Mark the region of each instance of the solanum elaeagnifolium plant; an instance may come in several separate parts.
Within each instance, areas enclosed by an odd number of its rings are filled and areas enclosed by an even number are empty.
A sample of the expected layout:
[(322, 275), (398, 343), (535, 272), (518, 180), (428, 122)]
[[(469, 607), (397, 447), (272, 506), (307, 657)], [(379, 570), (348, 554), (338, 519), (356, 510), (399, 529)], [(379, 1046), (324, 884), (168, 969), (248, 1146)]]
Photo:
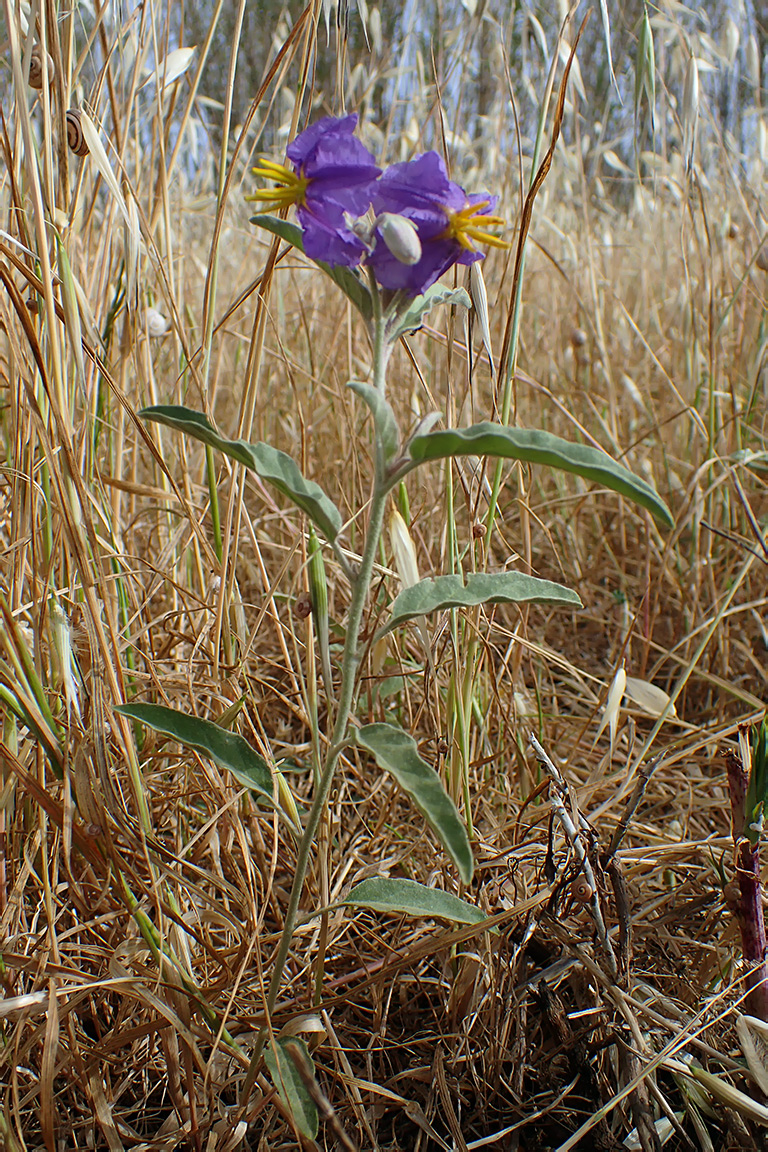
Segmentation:
[[(143, 410), (143, 417), (171, 426), (221, 450), (255, 472), (289, 498), (308, 519), (314, 543), (318, 530), (331, 548), (351, 587), (339, 669), (324, 678), (333, 729), (326, 736), (327, 753), (316, 775), (312, 803), (301, 828), (296, 867), (281, 940), (270, 975), (266, 1011), (274, 1008), (297, 922), (301, 896), (314, 845), (342, 752), (354, 743), (391, 774), (418, 807), (467, 885), (473, 876), (473, 859), (466, 823), (433, 768), (420, 757), (413, 736), (391, 723), (358, 724), (356, 714), (361, 626), (390, 494), (414, 468), (437, 459), (461, 455), (502, 457), (567, 470), (619, 492), (669, 523), (668, 511), (653, 489), (603, 452), (541, 432), (485, 422), (465, 428), (436, 429), (438, 417), (428, 418), (409, 439), (403, 439), (387, 397), (387, 365), (392, 348), (403, 334), (418, 329), (426, 312), (441, 303), (470, 308), (468, 293), (436, 283), (448, 269), (482, 260), (484, 246), (507, 246), (498, 233), (504, 222), (495, 214), (496, 196), (468, 194), (448, 176), (443, 159), (433, 151), (383, 170), (355, 134), (357, 116), (320, 119), (288, 146), (286, 165), (263, 159), (254, 172), (272, 184), (249, 197), (265, 210), (295, 206), (297, 224), (272, 215), (257, 215), (252, 222), (302, 250), (349, 297), (369, 331), (373, 358), (369, 380), (350, 382), (350, 388), (370, 410), (374, 468), (361, 561), (352, 567), (338, 541), (344, 531), (337, 505), (317, 484), (303, 476), (291, 457), (267, 444), (225, 439), (202, 414), (180, 407), (159, 406)], [(433, 575), (401, 589), (378, 635), (428, 613), (489, 603), (531, 603), (579, 606), (579, 596), (565, 587), (516, 572)], [(457, 897), (408, 881), (374, 878), (354, 887), (345, 901), (351, 905), (470, 921), (483, 918), (478, 909)], [(238, 742), (236, 776), (267, 797), (280, 796), (267, 765), (252, 751), (249, 769), (241, 762), (248, 746), (240, 737), (223, 734)], [(127, 706), (126, 712), (183, 740), (184, 728), (169, 710), (146, 704)], [(211, 722), (207, 736), (199, 729), (192, 743), (227, 764), (228, 749), (220, 747), (222, 730)], [(328, 611), (315, 618), (322, 646)], [(315, 579), (322, 579), (322, 566), (315, 566)], [(298, 813), (287, 814), (294, 828)]]

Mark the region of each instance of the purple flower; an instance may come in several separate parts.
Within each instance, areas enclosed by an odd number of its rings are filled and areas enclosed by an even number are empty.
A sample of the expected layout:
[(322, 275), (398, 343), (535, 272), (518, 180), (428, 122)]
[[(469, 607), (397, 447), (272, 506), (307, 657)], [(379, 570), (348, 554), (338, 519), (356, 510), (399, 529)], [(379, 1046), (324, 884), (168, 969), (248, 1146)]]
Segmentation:
[(389, 213), (400, 215), (411, 221), (416, 228), (422, 249), (421, 259), (411, 265), (401, 262), (388, 248), (379, 230), (376, 235), (376, 243), (369, 260), (379, 284), (384, 288), (404, 291), (413, 296), (421, 294), (455, 263), (468, 265), (484, 256), (474, 245), (479, 243), (508, 248), (507, 243), (486, 230), (504, 224), (502, 219), (483, 210), (493, 212), (498, 198), (484, 195), (467, 195), (461, 187), (450, 180), (441, 156), (433, 150), (407, 162), (394, 165), (387, 169), (373, 187), (371, 201), (376, 214)]
[(286, 150), (293, 169), (264, 159), (253, 171), (257, 175), (275, 182), (279, 187), (258, 192), (246, 198), (266, 208), (279, 208), (292, 204), (297, 205), (297, 216), (303, 231), (304, 250), (310, 258), (336, 265), (357, 266), (365, 251), (364, 244), (346, 223), (345, 212), (354, 217), (364, 215), (371, 201), (371, 186), (381, 172), (369, 150), (353, 135), (358, 119), (355, 114), (340, 118), (326, 117), (311, 126), (294, 139)]

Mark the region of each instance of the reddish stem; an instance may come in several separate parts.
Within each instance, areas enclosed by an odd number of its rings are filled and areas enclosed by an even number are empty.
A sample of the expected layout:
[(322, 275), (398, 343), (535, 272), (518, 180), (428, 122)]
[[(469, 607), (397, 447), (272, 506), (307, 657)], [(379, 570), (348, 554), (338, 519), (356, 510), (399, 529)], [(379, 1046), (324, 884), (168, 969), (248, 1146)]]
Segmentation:
[(748, 970), (743, 978), (747, 994), (745, 1004), (747, 1011), (759, 1019), (768, 1021), (768, 967), (766, 963), (766, 938), (758, 843), (753, 846), (745, 834), (745, 803), (748, 785), (748, 777), (740, 758), (729, 751), (726, 758), (732, 817), (732, 832), (734, 844), (734, 862), (740, 897), (734, 908), (741, 931), (743, 958)]

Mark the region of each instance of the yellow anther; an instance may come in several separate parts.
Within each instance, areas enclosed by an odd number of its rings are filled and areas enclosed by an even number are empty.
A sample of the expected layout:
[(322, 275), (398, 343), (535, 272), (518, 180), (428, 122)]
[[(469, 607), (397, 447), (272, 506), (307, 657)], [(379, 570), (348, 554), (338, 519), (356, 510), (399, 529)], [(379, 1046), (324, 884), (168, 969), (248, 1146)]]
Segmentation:
[(273, 181), (277, 188), (260, 190), (246, 197), (247, 201), (254, 201), (265, 207), (280, 208), (287, 207), (294, 204), (301, 205), (305, 203), (306, 191), (309, 184), (309, 178), (297, 174), (286, 166), (267, 159), (262, 159), (257, 166), (253, 168), (253, 173), (259, 178)]
[(509, 248), (510, 244), (488, 231), (488, 228), (505, 226), (504, 218), (495, 215), (483, 214), (482, 210), (488, 206), (490, 201), (486, 200), (473, 205), (468, 205), (459, 211), (448, 213), (449, 222), (444, 235), (456, 241), (464, 248), (470, 251), (476, 251), (479, 244), (499, 248)]

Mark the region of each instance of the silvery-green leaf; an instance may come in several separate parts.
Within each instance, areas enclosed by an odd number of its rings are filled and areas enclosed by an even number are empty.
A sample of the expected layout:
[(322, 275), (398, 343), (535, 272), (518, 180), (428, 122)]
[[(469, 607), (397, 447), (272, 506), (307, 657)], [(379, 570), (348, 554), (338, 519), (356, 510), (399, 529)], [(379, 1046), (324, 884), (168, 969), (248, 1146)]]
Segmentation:
[(412, 300), (406, 310), (398, 316), (390, 335), (393, 340), (398, 338), (421, 327), (425, 316), (434, 308), (440, 304), (459, 305), (467, 308), (471, 307), (471, 301), (469, 296), (463, 288), (454, 289), (442, 284), (434, 284), (422, 295)]
[(300, 1132), (312, 1141), (316, 1138), (319, 1126), (317, 1109), (289, 1053), (291, 1045), (299, 1047), (307, 1064), (312, 1068), (312, 1062), (306, 1043), (298, 1038), (292, 1037), (287, 1039), (276, 1039), (265, 1052), (264, 1059), (274, 1086), (289, 1111)]
[[(332, 267), (323, 261), (314, 261), (336, 284), (354, 305), (367, 322), (371, 319), (373, 312), (372, 302), (369, 290), (352, 269), (339, 265)], [(267, 214), (260, 214), (251, 218), (250, 222), (265, 229), (304, 253), (302, 230), (296, 225), (280, 218)]]
[(263, 442), (250, 443), (242, 439), (234, 440), (226, 439), (218, 433), (204, 414), (182, 406), (160, 405), (142, 409), (139, 413), (143, 418), (169, 426), (219, 450), (249, 468), (292, 500), (320, 529), (330, 542), (334, 540), (342, 525), (341, 514), (319, 485), (303, 476), (293, 459), (287, 454)]
[(376, 911), (407, 914), (412, 916), (433, 918), (468, 924), (481, 922), (487, 917), (483, 911), (452, 894), (408, 879), (372, 877), (356, 885), (341, 902), (342, 904), (371, 909)]
[(265, 759), (240, 735), (225, 730), (216, 723), (183, 713), (162, 705), (146, 703), (136, 703), (117, 706), (116, 711), (132, 719), (136, 720), (184, 745), (208, 756), (220, 766), (231, 772), (241, 785), (259, 794), (271, 803), (273, 802), (273, 784), (271, 772)]
[(409, 442), (408, 450), (414, 465), (426, 461), (461, 455), (494, 456), (547, 465), (553, 468), (573, 473), (611, 489), (649, 510), (659, 522), (671, 526), (674, 522), (667, 506), (649, 484), (612, 459), (608, 454), (591, 446), (573, 443), (545, 431), (515, 428), (490, 422), (485, 422), (462, 429), (449, 429), (415, 437)]
[(418, 616), (450, 608), (475, 606), (486, 603), (540, 603), (577, 608), (583, 605), (577, 593), (559, 584), (517, 572), (468, 574), (463, 582), (460, 575), (448, 575), (425, 579), (401, 591), (393, 603), (391, 617), (382, 630), (382, 634)]
[(400, 440), (400, 433), (392, 407), (386, 399), (373, 385), (358, 381), (351, 381), (348, 386), (365, 402), (373, 415), (378, 436), (380, 437), (384, 450), (385, 462), (389, 462), (396, 454), (399, 448)]
[(465, 825), (435, 770), (419, 756), (415, 740), (403, 730), (390, 724), (377, 723), (362, 726), (355, 735), (358, 744), (372, 753), (379, 767), (389, 771), (419, 809), (455, 863), (463, 883), (470, 883), (473, 872), (473, 860)]

